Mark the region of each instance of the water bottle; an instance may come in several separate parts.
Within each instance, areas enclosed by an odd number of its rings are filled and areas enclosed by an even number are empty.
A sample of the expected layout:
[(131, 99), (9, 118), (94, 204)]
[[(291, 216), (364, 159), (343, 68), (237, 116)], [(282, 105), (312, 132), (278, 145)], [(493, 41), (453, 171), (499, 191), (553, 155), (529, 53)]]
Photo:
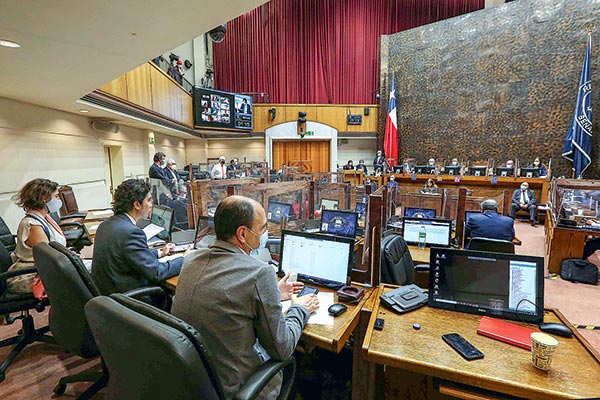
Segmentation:
[(421, 250), (425, 249), (426, 245), (426, 230), (424, 225), (421, 225), (418, 238), (418, 246)]

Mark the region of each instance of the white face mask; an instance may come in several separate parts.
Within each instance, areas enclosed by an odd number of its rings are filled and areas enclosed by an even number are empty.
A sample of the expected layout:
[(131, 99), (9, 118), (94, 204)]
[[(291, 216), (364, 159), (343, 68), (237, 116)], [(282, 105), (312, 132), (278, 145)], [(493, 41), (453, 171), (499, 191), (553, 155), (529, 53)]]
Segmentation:
[(535, 167), (539, 166), (540, 163), (537, 161), (536, 160), (533, 164), (535, 165), (533, 166), (537, 166)]
[[(250, 255), (254, 256), (258, 256), (260, 252), (261, 249), (265, 248), (268, 238), (268, 230), (264, 230), (266, 231), (259, 237), (259, 243), (258, 247), (254, 249), (248, 243), (248, 247), (251, 249), (250, 254)], [(258, 236), (257, 234), (250, 229), (249, 229), (252, 233)]]
[(52, 213), (58, 212), (62, 206), (62, 201), (59, 199), (55, 197), (53, 197), (46, 205), (48, 209), (49, 212)]
[(166, 162), (164, 161), (161, 162), (161, 167), (164, 168), (166, 167)]
[(524, 191), (528, 189), (528, 187), (524, 185), (521, 185), (521, 190)]
[(178, 169), (177, 168), (177, 167), (174, 163), (172, 166), (171, 164), (171, 169), (174, 170)]

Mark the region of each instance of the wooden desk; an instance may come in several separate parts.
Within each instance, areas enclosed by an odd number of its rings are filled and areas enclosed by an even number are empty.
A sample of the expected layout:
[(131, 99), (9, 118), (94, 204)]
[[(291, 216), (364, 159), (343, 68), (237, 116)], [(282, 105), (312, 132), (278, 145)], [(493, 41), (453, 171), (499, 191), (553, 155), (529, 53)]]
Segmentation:
[(93, 241), (95, 237), (96, 231), (101, 221), (95, 221), (87, 222), (87, 221), (83, 223), (88, 232), (89, 238)]
[[(530, 351), (479, 335), (475, 333), (481, 316), (424, 307), (403, 315), (396, 314), (379, 306), (379, 294), (391, 288), (380, 287), (362, 349), (363, 358), (370, 362), (402, 369), (452, 382), (528, 399), (589, 398), (600, 398), (600, 356), (578, 333), (572, 338), (558, 338), (559, 342), (550, 371), (546, 372), (535, 369), (530, 363)], [(441, 334), (458, 332), (486, 355), (484, 359), (468, 362), (442, 341)], [(546, 322), (560, 321), (569, 324), (557, 310), (550, 310), (545, 317)], [(377, 316), (385, 320), (385, 328), (381, 331), (374, 331), (372, 327)], [(468, 398), (469, 393), (461, 389), (461, 398)], [(412, 328), (414, 322), (421, 325), (420, 331)], [(449, 386), (442, 381), (440, 391)]]
[(561, 262), (565, 259), (572, 258), (581, 258), (583, 255), (585, 240), (588, 235), (596, 236), (600, 236), (600, 231), (577, 229), (554, 226), (551, 218), (548, 218), (549, 222), (547, 224), (551, 225), (550, 232), (546, 232), (546, 249), (548, 260), (548, 269), (550, 273), (560, 273)]
[(409, 245), (408, 247), (414, 264), (429, 264), (430, 262), (430, 249), (431, 248), (427, 247), (424, 249), (420, 249), (416, 246)]

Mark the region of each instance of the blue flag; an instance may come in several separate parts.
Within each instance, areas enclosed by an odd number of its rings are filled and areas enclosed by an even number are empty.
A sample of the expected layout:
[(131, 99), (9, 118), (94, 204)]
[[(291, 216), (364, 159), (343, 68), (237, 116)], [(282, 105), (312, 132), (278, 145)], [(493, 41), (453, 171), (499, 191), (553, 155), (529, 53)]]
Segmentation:
[(580, 178), (582, 174), (591, 162), (592, 132), (592, 104), (590, 71), (591, 35), (590, 32), (588, 39), (587, 47), (578, 89), (577, 102), (573, 118), (563, 146), (563, 156), (572, 162), (572, 167), (576, 178)]

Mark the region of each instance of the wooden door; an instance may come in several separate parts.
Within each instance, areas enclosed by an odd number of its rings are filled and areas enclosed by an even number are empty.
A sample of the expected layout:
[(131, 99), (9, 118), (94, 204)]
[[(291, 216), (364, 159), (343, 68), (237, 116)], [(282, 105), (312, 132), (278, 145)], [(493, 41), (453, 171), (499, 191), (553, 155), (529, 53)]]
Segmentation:
[(302, 165), (304, 172), (330, 172), (330, 140), (274, 140), (272, 150), (273, 158), (273, 163), (272, 168), (279, 170), (284, 163), (289, 166), (294, 165)]

